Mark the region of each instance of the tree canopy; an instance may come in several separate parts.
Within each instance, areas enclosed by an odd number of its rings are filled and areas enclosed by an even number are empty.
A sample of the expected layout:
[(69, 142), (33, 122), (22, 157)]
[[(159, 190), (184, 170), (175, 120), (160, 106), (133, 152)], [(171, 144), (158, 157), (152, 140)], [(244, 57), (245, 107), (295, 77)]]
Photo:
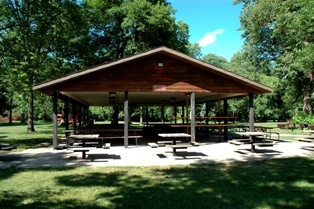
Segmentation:
[(303, 101), (303, 111), (312, 114), (313, 88), (313, 80), (314, 62), (313, 58), (314, 44), (314, 33), (313, 26), (314, 20), (313, 16), (314, 12), (314, 2), (310, 0), (235, 0), (234, 3), (243, 3), (243, 8), (240, 16), (241, 28), (244, 32), (243, 37), (245, 41), (244, 51), (247, 53), (249, 58), (259, 72), (268, 75), (275, 75), (278, 80), (277, 88), (285, 102), (290, 104), (293, 109), (299, 106), (291, 104), (299, 104), (299, 101)]
[[(16, 106), (21, 114), (27, 112), (28, 124), (28, 131), (34, 131), (33, 118), (50, 118), (49, 112), (41, 108), (51, 108), (50, 99), (43, 95), (39, 95), (32, 91), (32, 85), (101, 63), (107, 62), (164, 45), (187, 54), (196, 58), (270, 86), (274, 88), (274, 92), (266, 95), (261, 95), (256, 98), (257, 102), (256, 113), (257, 117), (263, 119), (285, 118), (293, 115), (297, 109), (301, 109), (306, 113), (312, 114), (314, 62), (313, 58), (314, 44), (314, 17), (314, 1), (308, 0), (234, 0), (235, 4), (243, 5), (240, 18), (244, 41), (243, 49), (234, 55), (230, 61), (213, 54), (202, 54), (200, 46), (196, 43), (189, 43), (189, 26), (182, 21), (176, 21), (174, 16), (176, 11), (167, 0), (112, 0), (108, 1), (96, 0), (49, 0), (45, 1), (27, 0), (0, 0), (0, 64), (1, 76), (0, 95), (1, 105), (0, 109), (3, 113), (8, 106)], [(233, 112), (244, 115), (246, 99), (237, 101), (230, 105)]]
[[(20, 98), (19, 103), (28, 103), (28, 131), (34, 131), (33, 119), (34, 115), (34, 93), (32, 89), (34, 84), (82, 69), (85, 67), (117, 59), (163, 45), (186, 53), (188, 48), (189, 29), (183, 21), (176, 22), (174, 16), (175, 10), (164, 0), (115, 0), (111, 1), (89, 0), (80, 1), (70, 0), (43, 1), (27, 0), (0, 0), (0, 56), (2, 77), (1, 82), (5, 92), (14, 97), (14, 93)], [(46, 99), (42, 98), (43, 104)]]

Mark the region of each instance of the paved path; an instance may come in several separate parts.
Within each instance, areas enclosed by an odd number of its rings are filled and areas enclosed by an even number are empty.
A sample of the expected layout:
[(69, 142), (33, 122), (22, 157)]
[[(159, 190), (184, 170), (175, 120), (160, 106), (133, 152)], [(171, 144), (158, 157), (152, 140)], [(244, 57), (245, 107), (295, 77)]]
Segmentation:
[(224, 162), (261, 160), (279, 158), (314, 156), (314, 144), (303, 142), (292, 142), (282, 141), (273, 147), (257, 148), (255, 153), (250, 153), (250, 145), (239, 145), (241, 146), (232, 145), (226, 142), (218, 143), (204, 143), (197, 147), (191, 147), (185, 150), (178, 150), (177, 156), (173, 156), (170, 148), (163, 147), (155, 148), (151, 148), (145, 145), (131, 146), (127, 149), (122, 146), (113, 146), (109, 149), (97, 149), (98, 155), (96, 159), (92, 162), (89, 156), (85, 159), (80, 158), (83, 154), (66, 150), (55, 150), (51, 147), (43, 147), (26, 150), (22, 152), (0, 152), (0, 169), (14, 166), (22, 168), (39, 167), (81, 166), (148, 166), (185, 164), (208, 163)]

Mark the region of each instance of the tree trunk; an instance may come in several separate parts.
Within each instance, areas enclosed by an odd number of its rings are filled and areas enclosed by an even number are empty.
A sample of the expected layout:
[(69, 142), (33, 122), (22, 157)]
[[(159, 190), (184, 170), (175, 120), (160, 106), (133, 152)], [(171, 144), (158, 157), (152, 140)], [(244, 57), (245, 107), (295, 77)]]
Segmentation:
[(140, 124), (143, 124), (143, 106), (141, 106), (140, 109)]
[(34, 112), (33, 114), (34, 106), (34, 102), (33, 104), (34, 99), (34, 95), (32, 90), (31, 89), (28, 99), (28, 112), (27, 127), (27, 131), (30, 132), (35, 132), (34, 125), (33, 116), (34, 118)]
[(311, 96), (312, 92), (313, 74), (311, 71), (310, 74), (309, 72), (305, 81), (304, 97), (303, 102), (303, 112), (308, 114), (312, 114)]

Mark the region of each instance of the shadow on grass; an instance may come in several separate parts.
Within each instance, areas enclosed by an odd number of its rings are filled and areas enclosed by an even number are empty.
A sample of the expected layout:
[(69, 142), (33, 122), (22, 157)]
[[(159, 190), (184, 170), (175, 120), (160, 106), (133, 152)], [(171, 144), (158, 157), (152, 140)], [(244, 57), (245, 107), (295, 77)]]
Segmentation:
[[(20, 169), (12, 168), (3, 171), (11, 173), (7, 176), (1, 172), (0, 177), (2, 179), (28, 172), (47, 172), (47, 181), (53, 181), (54, 185), (43, 190), (37, 189), (22, 192), (18, 190), (0, 191), (0, 200), (2, 207), (7, 208), (148, 208), (152, 209), (157, 208), (194, 208), (242, 208), (263, 208), (308, 209), (313, 208), (314, 200), (314, 158), (294, 158), (292, 159), (283, 159), (240, 163), (216, 164), (181, 166), (149, 167), (116, 167), (94, 168), (82, 167), (78, 168)], [(57, 174), (49, 179), (51, 173)], [(87, 202), (85, 196), (89, 196)]]
[(6, 127), (19, 126), (24, 126), (28, 124), (24, 122), (18, 122), (10, 123), (6, 122), (8, 123), (2, 122), (0, 122), (0, 126)]
[(62, 196), (67, 191), (64, 189), (52, 190), (48, 188), (44, 190), (32, 192), (23, 191), (21, 192), (3, 191), (1, 192), (0, 199), (1, 204), (0, 208), (14, 208), (18, 209), (37, 208), (43, 208), (41, 209), (48, 208), (60, 209), (69, 208), (81, 209), (90, 208), (97, 209), (104, 208), (99, 206), (95, 203), (89, 202), (85, 202), (76, 198), (69, 198), (57, 201), (56, 202), (54, 196)]

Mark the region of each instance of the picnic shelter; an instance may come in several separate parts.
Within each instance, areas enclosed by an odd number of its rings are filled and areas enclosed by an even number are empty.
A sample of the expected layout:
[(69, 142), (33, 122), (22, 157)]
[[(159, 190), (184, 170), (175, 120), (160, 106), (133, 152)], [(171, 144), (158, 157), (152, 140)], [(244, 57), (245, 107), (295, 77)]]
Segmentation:
[(54, 104), (53, 119), (53, 146), (58, 147), (57, 136), (57, 105), (59, 99), (66, 101), (66, 105), (73, 103), (83, 108), (83, 112), (87, 110), (89, 106), (123, 106), (124, 112), (124, 125), (123, 129), (124, 137), (124, 146), (128, 148), (128, 137), (129, 106), (154, 106), (158, 105), (163, 106), (181, 106), (186, 108), (184, 117), (188, 123), (189, 131), (191, 135), (191, 141), (195, 141), (195, 117), (195, 104), (205, 103), (212, 101), (224, 101), (222, 115), (227, 115), (227, 99), (249, 96), (249, 121), (252, 131), (254, 126), (254, 95), (272, 92), (271, 88), (221, 68), (212, 65), (172, 49), (163, 46), (154, 49), (93, 67), (36, 85), (32, 89), (49, 95), (53, 97)]

